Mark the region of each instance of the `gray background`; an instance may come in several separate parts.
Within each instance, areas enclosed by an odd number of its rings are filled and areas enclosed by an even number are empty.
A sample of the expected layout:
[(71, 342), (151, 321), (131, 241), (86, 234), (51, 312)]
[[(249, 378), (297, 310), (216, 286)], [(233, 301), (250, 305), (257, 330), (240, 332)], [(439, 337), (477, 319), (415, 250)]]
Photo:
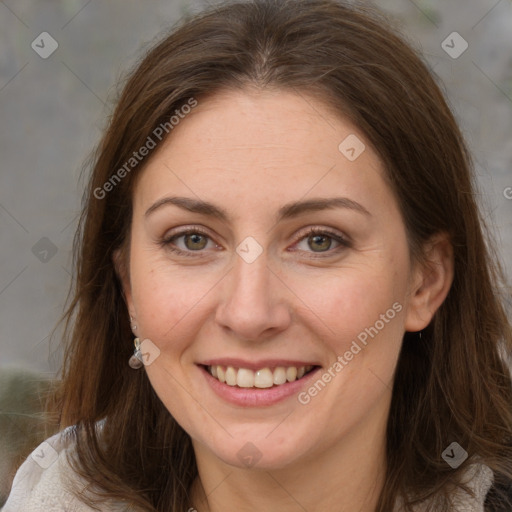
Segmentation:
[[(85, 160), (99, 138), (116, 92), (116, 82), (141, 54), (143, 46), (149, 44), (186, 12), (198, 10), (207, 3), (185, 1), (85, 0), (6, 0), (0, 3), (0, 311), (1, 367), (17, 367), (53, 376), (59, 365), (58, 335), (51, 340), (49, 335), (62, 312), (70, 281), (71, 245), (80, 205), (82, 186), (79, 176)], [(512, 254), (512, 199), (507, 199), (504, 192), (512, 183), (512, 0), (391, 0), (374, 3), (395, 16), (410, 43), (421, 50), (440, 79), (474, 154), (484, 215), (491, 224), (510, 280), (512, 265), (507, 256)], [(470, 44), (467, 50), (455, 60), (444, 51), (440, 43), (455, 30)], [(43, 31), (50, 33), (60, 46), (48, 59), (42, 59), (30, 46)]]

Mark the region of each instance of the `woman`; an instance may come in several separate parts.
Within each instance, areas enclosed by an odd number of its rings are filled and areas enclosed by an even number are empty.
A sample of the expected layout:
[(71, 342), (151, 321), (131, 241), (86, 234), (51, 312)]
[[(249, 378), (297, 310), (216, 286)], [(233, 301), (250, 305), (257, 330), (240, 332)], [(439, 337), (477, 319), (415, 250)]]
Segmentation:
[(97, 153), (76, 245), (76, 289), (66, 317), (70, 335), (58, 401), (63, 432), (39, 446), (19, 470), (6, 510), (36, 510), (253, 511), (505, 511), (512, 507), (512, 388), (508, 361), (512, 352), (511, 328), (497, 294), (501, 270), (485, 244), (472, 181), (470, 156), (448, 106), (424, 63), (376, 14), (330, 0), (287, 1), (260, 0), (226, 5), (195, 16), (151, 50), (129, 78)]

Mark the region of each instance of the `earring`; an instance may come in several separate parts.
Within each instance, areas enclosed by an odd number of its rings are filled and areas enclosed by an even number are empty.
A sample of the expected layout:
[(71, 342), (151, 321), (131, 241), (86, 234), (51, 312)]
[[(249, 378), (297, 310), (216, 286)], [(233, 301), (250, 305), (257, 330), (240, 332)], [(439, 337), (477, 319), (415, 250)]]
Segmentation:
[(130, 315), (130, 321), (132, 322), (131, 326), (132, 331), (135, 332), (137, 328), (137, 325), (133, 323), (134, 322), (134, 318)]
[(128, 363), (131, 368), (134, 369), (138, 369), (142, 367), (143, 365), (142, 354), (140, 348), (140, 340), (139, 338), (135, 338), (134, 342), (135, 348), (134, 353), (130, 358)]

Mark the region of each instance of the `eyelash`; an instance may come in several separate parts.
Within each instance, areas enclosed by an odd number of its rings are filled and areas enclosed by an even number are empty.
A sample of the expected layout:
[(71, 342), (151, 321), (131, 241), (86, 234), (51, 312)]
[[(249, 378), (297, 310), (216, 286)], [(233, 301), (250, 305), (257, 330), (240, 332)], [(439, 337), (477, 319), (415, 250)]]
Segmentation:
[[(315, 227), (309, 229), (301, 235), (297, 243), (303, 240), (303, 239), (318, 235), (325, 236), (334, 240), (340, 244), (340, 246), (322, 253), (312, 253), (308, 257), (312, 259), (323, 258), (329, 257), (343, 249), (350, 248), (351, 244), (350, 241), (338, 234), (328, 230)], [(211, 240), (211, 238), (208, 233), (200, 228), (197, 227), (183, 230), (166, 237), (159, 242), (159, 245), (166, 248), (179, 256), (192, 257), (204, 257), (200, 254), (204, 250), (194, 251), (184, 251), (175, 247), (172, 242), (180, 237), (192, 234), (199, 234)]]

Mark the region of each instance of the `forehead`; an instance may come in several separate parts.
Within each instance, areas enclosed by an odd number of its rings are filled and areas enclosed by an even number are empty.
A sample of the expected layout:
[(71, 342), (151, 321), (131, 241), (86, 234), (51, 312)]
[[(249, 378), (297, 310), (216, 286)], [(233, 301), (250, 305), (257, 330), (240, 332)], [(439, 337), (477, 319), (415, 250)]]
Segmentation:
[(368, 142), (356, 127), (316, 98), (302, 93), (279, 90), (226, 90), (199, 101), (197, 106), (174, 127), (169, 137), (160, 144), (144, 170), (137, 186), (136, 198), (146, 204), (162, 197), (167, 193), (178, 191), (192, 197), (214, 197), (242, 201), (248, 203), (273, 199), (282, 203), (310, 195), (314, 196), (330, 194), (335, 191), (343, 195), (352, 194), (355, 200), (364, 191), (381, 194), (378, 189), (385, 186), (382, 165)]
[(198, 157), (205, 156), (203, 148), (217, 147), (216, 157), (220, 157), (223, 149), (239, 152), (249, 156), (251, 151), (261, 150), (262, 155), (271, 158), (277, 155), (286, 156), (292, 160), (295, 153), (314, 157), (318, 154), (328, 155), (337, 154), (339, 142), (348, 134), (354, 134), (359, 131), (345, 119), (341, 118), (327, 103), (305, 93), (279, 89), (262, 90), (249, 88), (248, 89), (224, 90), (198, 101), (198, 105), (180, 123), (172, 132), (167, 142), (175, 146), (184, 139), (189, 139), (192, 131), (197, 144)]

